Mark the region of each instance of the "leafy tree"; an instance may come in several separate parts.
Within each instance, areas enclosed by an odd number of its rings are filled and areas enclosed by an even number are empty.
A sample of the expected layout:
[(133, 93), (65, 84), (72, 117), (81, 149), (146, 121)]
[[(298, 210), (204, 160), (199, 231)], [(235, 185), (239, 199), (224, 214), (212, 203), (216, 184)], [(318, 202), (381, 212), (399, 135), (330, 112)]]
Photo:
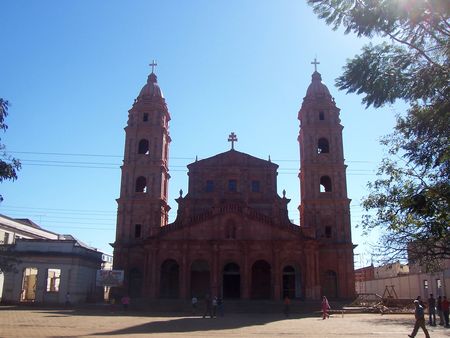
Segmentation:
[[(0, 139), (0, 182), (3, 182), (5, 180), (13, 180), (13, 181), (17, 179), (17, 171), (19, 171), (21, 167), (20, 161), (7, 154), (5, 149), (5, 145), (1, 143), (1, 137)], [(1, 98), (0, 99), (0, 129), (5, 132), (8, 127), (5, 123), (5, 120), (8, 114), (9, 102)], [(4, 199), (0, 194), (0, 202)]]
[(346, 34), (353, 33), (360, 37), (381, 37), (383, 43), (365, 45), (360, 54), (347, 61), (343, 73), (336, 81), (337, 87), (350, 93), (363, 94), (363, 104), (377, 108), (401, 99), (409, 103), (409, 108), (402, 116), (398, 116), (394, 133), (384, 138), (381, 143), (389, 148), (389, 154), (380, 165), (377, 179), (368, 185), (371, 193), (363, 200), (364, 209), (370, 212), (363, 217), (362, 226), (366, 233), (374, 229), (383, 229), (377, 252), (385, 258), (395, 259), (408, 257), (430, 267), (444, 258), (450, 258), (450, 219), (449, 215), (450, 189), (450, 43), (450, 1), (443, 0), (308, 0), (315, 13), (335, 29), (343, 26)]
[[(5, 180), (17, 180), (17, 172), (21, 167), (20, 161), (12, 157), (6, 153), (5, 146), (1, 142), (1, 137), (0, 140), (0, 182), (3, 182)], [(9, 252), (7, 246), (0, 246), (0, 273), (15, 271), (15, 265), (20, 261)], [(8, 114), (9, 102), (0, 97), (0, 129), (5, 132), (8, 127), (5, 123), (5, 120)], [(0, 194), (0, 202), (4, 199)]]

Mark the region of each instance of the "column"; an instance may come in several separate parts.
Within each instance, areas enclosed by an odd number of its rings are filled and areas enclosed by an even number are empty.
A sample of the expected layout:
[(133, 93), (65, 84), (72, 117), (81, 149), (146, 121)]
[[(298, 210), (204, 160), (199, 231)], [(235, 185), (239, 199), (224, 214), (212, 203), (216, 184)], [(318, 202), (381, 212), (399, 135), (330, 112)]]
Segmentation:
[(188, 266), (188, 261), (187, 256), (188, 252), (186, 244), (183, 244), (182, 251), (182, 256), (180, 260), (180, 269), (179, 274), (180, 272), (179, 280), (180, 278), (179, 293), (180, 291), (179, 298), (182, 299), (189, 299), (190, 297), (188, 289), (188, 287), (190, 276), (190, 270)]
[(149, 259), (150, 263), (150, 272), (149, 281), (150, 281), (148, 286), (150, 290), (149, 295), (151, 299), (154, 299), (158, 297), (158, 284), (159, 270), (157, 266), (157, 249), (153, 247), (150, 250), (150, 255)]
[(250, 298), (251, 280), (251, 273), (248, 260), (248, 248), (246, 243), (244, 243), (243, 246), (242, 254), (243, 260), (242, 259), (243, 264), (241, 268), (241, 298), (244, 299), (248, 299)]
[[(273, 249), (273, 268), (272, 272), (273, 280), (273, 300), (280, 300), (281, 298), (281, 276), (282, 272), (280, 270), (280, 261), (279, 257), (280, 255), (280, 251), (279, 249), (275, 249), (274, 251)], [(273, 244), (272, 242), (272, 246), (273, 248)]]
[(219, 296), (219, 285), (218, 281), (219, 269), (218, 264), (219, 266), (219, 247), (217, 243), (213, 243), (212, 246), (212, 257), (211, 278), (211, 289), (212, 297)]

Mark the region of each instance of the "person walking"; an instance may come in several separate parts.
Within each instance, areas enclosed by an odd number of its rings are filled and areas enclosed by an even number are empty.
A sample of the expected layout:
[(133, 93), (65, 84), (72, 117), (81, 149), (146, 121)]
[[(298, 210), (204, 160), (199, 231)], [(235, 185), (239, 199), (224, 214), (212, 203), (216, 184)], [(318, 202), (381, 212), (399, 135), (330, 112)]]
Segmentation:
[(126, 293), (121, 299), (121, 303), (124, 311), (127, 311), (130, 303), (130, 298)]
[(219, 297), (217, 301), (217, 308), (219, 316), (223, 317), (224, 315), (224, 307), (223, 298), (221, 297)]
[(430, 336), (426, 328), (425, 324), (424, 307), (420, 304), (420, 300), (416, 299), (415, 301), (414, 299), (415, 311), (415, 319), (416, 319), (413, 331), (408, 337), (415, 337), (418, 331), (419, 327), (424, 331), (426, 338), (430, 338)]
[(198, 300), (196, 296), (194, 295), (191, 300), (192, 310), (192, 314), (195, 315), (196, 313), (197, 306)]
[(217, 316), (218, 299), (216, 296), (214, 298), (213, 296), (212, 303), (212, 318), (216, 318)]
[(429, 314), (429, 325), (432, 326), (436, 326), (436, 300), (433, 295), (434, 294), (430, 294), (430, 296), (428, 300)]
[(204, 319), (208, 314), (212, 319), (211, 298), (209, 294), (206, 294), (205, 299), (205, 305), (203, 317)]
[(70, 292), (67, 292), (65, 296), (65, 307), (70, 307), (71, 305), (71, 297)]
[(449, 328), (450, 327), (449, 320), (449, 305), (450, 307), (449, 301), (448, 301), (446, 296), (443, 296), (442, 305), (442, 310), (445, 322), (445, 327)]
[(328, 301), (326, 297), (327, 296), (323, 296), (321, 305), (322, 307), (323, 320), (330, 317), (329, 313), (328, 315), (328, 311), (330, 308), (330, 306)]

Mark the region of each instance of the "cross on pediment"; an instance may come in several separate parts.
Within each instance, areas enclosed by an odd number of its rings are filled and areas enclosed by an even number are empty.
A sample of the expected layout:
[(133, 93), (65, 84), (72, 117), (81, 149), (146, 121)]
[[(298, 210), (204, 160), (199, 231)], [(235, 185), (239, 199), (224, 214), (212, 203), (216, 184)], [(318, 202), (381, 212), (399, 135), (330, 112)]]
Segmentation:
[(231, 142), (231, 149), (234, 150), (234, 142), (237, 142), (238, 140), (236, 134), (233, 132), (231, 132), (230, 136), (229, 134), (228, 142)]
[(316, 58), (315, 58), (313, 62), (310, 63), (313, 64), (315, 69), (316, 72), (317, 70), (317, 65), (321, 63), (319, 62), (318, 62)]
[(154, 73), (154, 70), (157, 65), (157, 64), (155, 60), (152, 60), (152, 63), (148, 64), (152, 67), (152, 73)]

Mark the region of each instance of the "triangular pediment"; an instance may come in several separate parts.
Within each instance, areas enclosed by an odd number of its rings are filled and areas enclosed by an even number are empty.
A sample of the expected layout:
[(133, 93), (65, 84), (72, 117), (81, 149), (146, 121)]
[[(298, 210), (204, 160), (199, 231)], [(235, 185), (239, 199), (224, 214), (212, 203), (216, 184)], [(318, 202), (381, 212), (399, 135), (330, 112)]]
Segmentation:
[(278, 169), (278, 165), (269, 161), (258, 158), (248, 154), (231, 149), (231, 150), (216, 155), (205, 159), (199, 160), (188, 165), (188, 168), (191, 169), (198, 167), (204, 166), (213, 167), (224, 167), (237, 166), (252, 167), (263, 166), (270, 167), (274, 169)]

